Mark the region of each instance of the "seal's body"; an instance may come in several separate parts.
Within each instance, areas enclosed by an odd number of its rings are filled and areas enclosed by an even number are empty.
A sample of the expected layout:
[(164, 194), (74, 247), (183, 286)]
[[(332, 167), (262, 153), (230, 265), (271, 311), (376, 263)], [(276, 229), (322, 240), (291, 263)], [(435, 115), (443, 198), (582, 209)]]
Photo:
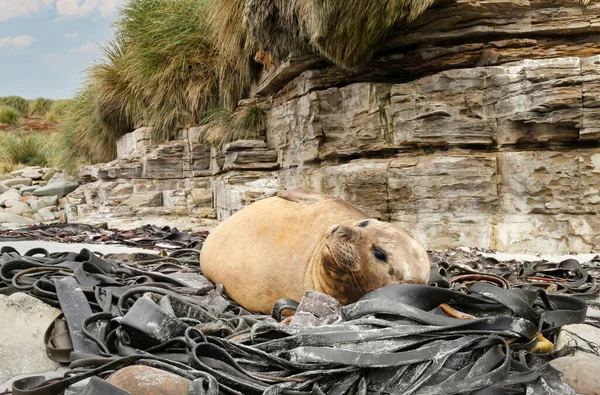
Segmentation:
[(259, 201), (245, 208), (218, 225), (205, 241), (201, 252), (200, 263), (203, 274), (213, 282), (223, 284), (225, 291), (230, 297), (248, 310), (269, 314), (274, 303), (281, 298), (300, 300), (306, 290), (316, 290), (333, 296), (343, 304), (353, 303), (366, 293), (386, 285), (397, 283), (427, 284), (429, 276), (429, 260), (425, 248), (411, 233), (397, 226), (371, 219), (361, 210), (339, 198), (310, 192), (284, 191), (273, 197)]

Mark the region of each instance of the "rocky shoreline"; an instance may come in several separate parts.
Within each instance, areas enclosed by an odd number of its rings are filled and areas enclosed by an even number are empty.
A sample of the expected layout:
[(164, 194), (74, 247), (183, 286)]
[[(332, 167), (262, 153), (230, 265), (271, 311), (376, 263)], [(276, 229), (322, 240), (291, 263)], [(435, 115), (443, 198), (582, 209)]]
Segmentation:
[[(48, 378), (63, 376), (66, 367), (47, 358), (44, 343), (44, 333), (52, 321), (60, 314), (61, 310), (48, 306), (45, 302), (20, 292), (9, 295), (0, 295), (0, 317), (12, 317), (13, 324), (0, 326), (0, 341), (6, 346), (0, 352), (0, 361), (11, 361), (11, 364), (1, 364), (0, 375), (0, 392), (10, 389), (11, 378), (41, 373)], [(600, 366), (600, 356), (597, 351), (600, 343), (600, 330), (592, 324), (600, 319), (600, 299), (596, 294), (587, 298), (590, 304), (587, 314), (588, 318), (586, 323), (564, 326), (556, 337), (551, 338), (554, 343), (554, 353), (562, 349), (567, 354), (551, 361), (551, 365), (562, 373), (564, 382), (568, 383), (578, 394), (595, 394), (600, 388), (600, 384), (595, 376), (595, 369)], [(482, 259), (494, 259), (495, 253), (489, 250), (462, 247), (457, 249), (431, 251), (431, 262), (442, 262), (449, 267), (454, 265), (473, 266), (473, 262)], [(573, 255), (572, 258), (579, 261), (596, 282), (600, 282), (600, 261), (595, 259), (588, 262), (589, 257)], [(165, 372), (155, 378), (184, 381), (181, 388), (190, 386), (190, 381)], [(513, 260), (502, 260), (497, 267), (516, 265), (524, 262)], [(85, 388), (85, 383), (68, 390), (74, 395)], [(102, 251), (102, 245), (97, 245), (95, 250)], [(24, 349), (28, 358), (21, 358)], [(119, 254), (119, 259), (123, 259), (127, 254)], [(552, 359), (557, 356), (548, 354), (547, 358)], [(165, 393), (189, 393), (182, 391)], [(6, 245), (11, 243), (0, 243)]]
[(0, 174), (0, 226), (11, 227), (38, 223), (67, 222), (65, 207), (67, 202), (66, 195), (78, 188), (79, 184), (74, 178), (56, 169), (37, 167), (24, 167), (7, 174)]

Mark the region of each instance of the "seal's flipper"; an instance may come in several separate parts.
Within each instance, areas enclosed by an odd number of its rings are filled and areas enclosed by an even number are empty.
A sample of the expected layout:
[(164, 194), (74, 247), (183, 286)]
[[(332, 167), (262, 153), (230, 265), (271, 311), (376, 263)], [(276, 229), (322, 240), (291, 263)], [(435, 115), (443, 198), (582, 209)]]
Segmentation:
[(300, 203), (310, 204), (322, 201), (328, 198), (328, 196), (323, 194), (311, 191), (305, 190), (287, 190), (285, 191), (281, 191), (277, 193), (277, 197), (293, 202)]

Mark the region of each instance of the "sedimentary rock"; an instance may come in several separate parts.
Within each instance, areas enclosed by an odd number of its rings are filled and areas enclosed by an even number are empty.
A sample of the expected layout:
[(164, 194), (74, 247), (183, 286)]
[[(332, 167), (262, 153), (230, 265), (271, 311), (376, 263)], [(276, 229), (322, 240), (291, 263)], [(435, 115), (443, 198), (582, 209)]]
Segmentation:
[[(600, 23), (600, 3), (524, 2), (520, 0), (475, 2), (459, 0), (440, 3), (410, 24), (396, 29), (369, 63), (348, 71), (330, 64), (314, 54), (301, 54), (263, 72), (251, 94), (267, 109), (265, 139), (234, 142), (211, 152), (197, 142), (208, 126), (179, 129), (176, 141), (159, 145), (152, 141), (151, 129), (141, 128), (121, 141), (118, 161), (86, 170), (87, 183), (70, 201), (71, 219), (120, 217), (129, 208), (118, 206), (139, 192), (162, 191), (162, 206), (146, 208), (174, 214), (185, 212), (192, 218), (211, 215), (223, 219), (255, 201), (284, 188), (306, 188), (343, 197), (377, 218), (398, 223), (416, 233), (430, 249), (463, 245), (492, 248), (513, 252), (547, 253), (590, 252), (600, 249), (599, 197), (600, 193), (600, 124), (598, 92), (600, 88)], [(200, 188), (187, 184), (201, 182)]]

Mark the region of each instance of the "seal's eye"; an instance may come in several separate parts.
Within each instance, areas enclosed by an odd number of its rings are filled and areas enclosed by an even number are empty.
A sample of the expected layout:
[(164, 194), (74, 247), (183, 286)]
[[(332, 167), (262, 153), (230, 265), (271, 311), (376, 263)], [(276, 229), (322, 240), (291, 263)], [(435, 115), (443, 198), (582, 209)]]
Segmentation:
[(373, 254), (375, 258), (379, 261), (386, 263), (387, 263), (388, 259), (386, 252), (381, 249), (377, 247), (373, 247)]
[(369, 223), (368, 219), (367, 221), (364, 221), (358, 224), (358, 227), (367, 227)]

